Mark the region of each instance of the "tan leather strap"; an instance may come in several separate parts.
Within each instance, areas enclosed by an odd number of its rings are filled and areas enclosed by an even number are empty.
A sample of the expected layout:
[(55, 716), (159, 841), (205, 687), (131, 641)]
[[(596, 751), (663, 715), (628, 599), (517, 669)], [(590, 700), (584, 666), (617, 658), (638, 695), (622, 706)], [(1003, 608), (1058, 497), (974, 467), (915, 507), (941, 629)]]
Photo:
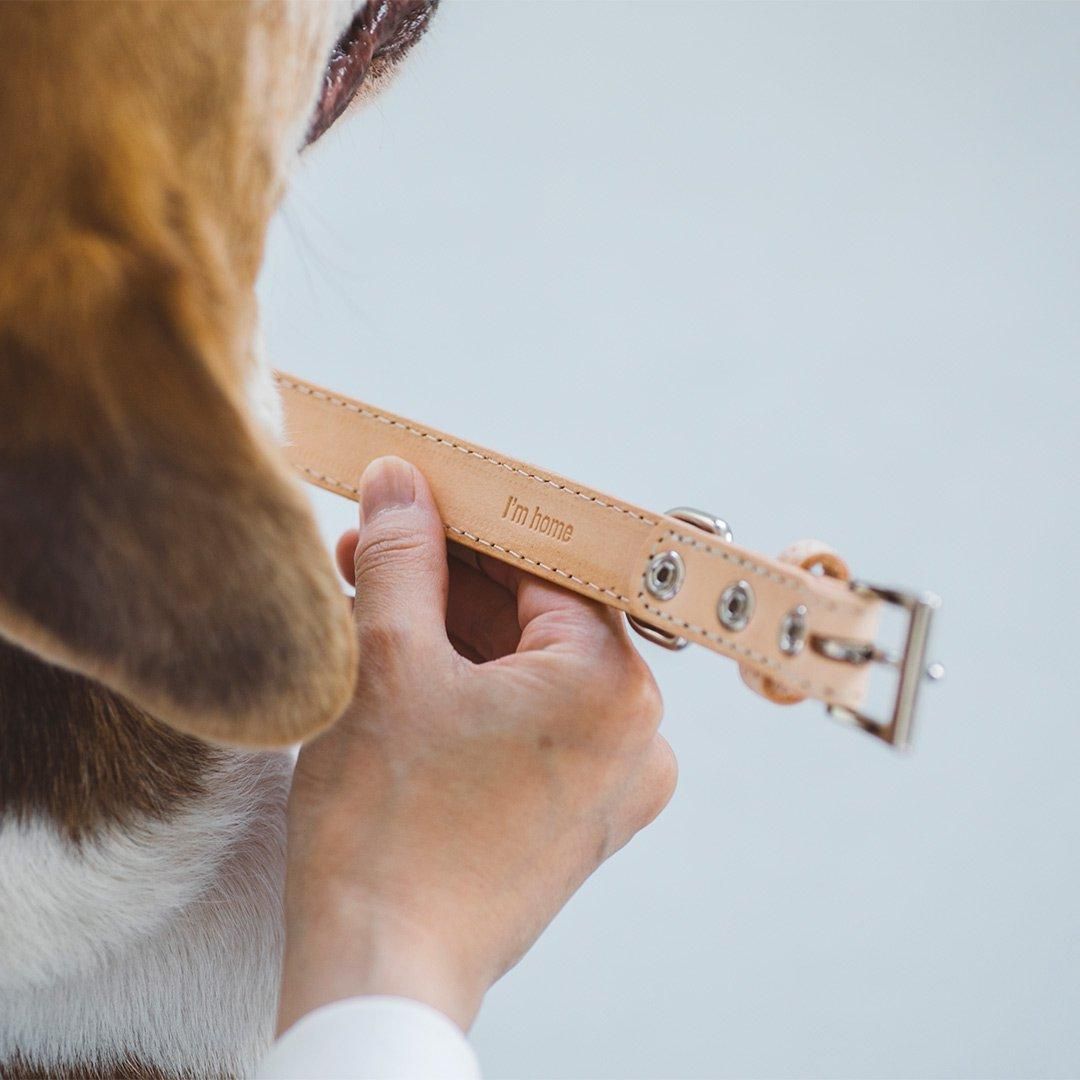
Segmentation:
[[(440, 509), (448, 537), (616, 608), (645, 623), (736, 659), (756, 690), (777, 701), (819, 699), (840, 715), (893, 742), (905, 742), (910, 719), (897, 731), (894, 717), (881, 723), (863, 715), (871, 660), (882, 659), (870, 653), (884, 599), (867, 588), (854, 589), (834, 574), (842, 562), (824, 547), (801, 549), (797, 559), (762, 556), (671, 516), (650, 512), (540, 469), (330, 391), (281, 372), (276, 377), (285, 402), (287, 456), (307, 481), (355, 501), (358, 476), (373, 458), (392, 453), (412, 462), (426, 475)], [(681, 585), (668, 599), (648, 571), (671, 552), (681, 567)], [(742, 629), (726, 626), (718, 605), (731, 588), (740, 589), (744, 616), (749, 597), (750, 617)], [(826, 572), (821, 577), (804, 568), (818, 562)], [(826, 656), (820, 643), (841, 643)]]

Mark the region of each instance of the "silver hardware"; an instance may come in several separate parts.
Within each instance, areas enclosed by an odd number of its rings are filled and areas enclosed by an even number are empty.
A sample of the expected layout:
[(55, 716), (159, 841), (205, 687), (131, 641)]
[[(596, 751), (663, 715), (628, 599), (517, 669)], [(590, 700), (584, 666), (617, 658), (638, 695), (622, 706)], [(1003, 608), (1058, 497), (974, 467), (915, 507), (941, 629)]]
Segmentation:
[(645, 588), (655, 598), (662, 601), (670, 600), (680, 591), (685, 575), (685, 567), (682, 557), (677, 551), (672, 550), (656, 554), (650, 560), (645, 571)]
[(725, 588), (717, 605), (717, 616), (721, 624), (730, 631), (737, 632), (743, 630), (749, 623), (755, 610), (755, 596), (751, 587), (744, 579)]
[(668, 511), (667, 515), (695, 526), (720, 537), (727, 543), (733, 543), (733, 533), (726, 521), (709, 513), (690, 507), (677, 507)]
[(945, 678), (946, 672), (944, 665), (939, 662), (933, 662), (926, 668), (926, 678), (932, 682), (939, 682)]
[(853, 581), (848, 586), (860, 596), (876, 598), (904, 609), (908, 614), (908, 625), (900, 655), (895, 655), (872, 644), (817, 636), (811, 638), (812, 646), (822, 655), (839, 662), (861, 664), (873, 662), (895, 667), (899, 674), (890, 717), (885, 721), (844, 706), (832, 705), (826, 707), (826, 712), (835, 719), (855, 725), (894, 746), (905, 749), (909, 746), (919, 687), (924, 676), (937, 681), (945, 674), (943, 666), (936, 663), (926, 666), (926, 651), (933, 614), (941, 605), (940, 598), (929, 592), (916, 594), (897, 589)]
[[(731, 543), (734, 535), (725, 520), (696, 508), (680, 506), (668, 511), (668, 515), (704, 531), (720, 537), (724, 542)], [(689, 644), (688, 639), (664, 629), (653, 626), (628, 613), (627, 621), (634, 630), (648, 641), (673, 651), (681, 650)], [(685, 575), (685, 566), (677, 552), (672, 551), (653, 557), (646, 570), (645, 586), (652, 595), (657, 595), (650, 585), (650, 576), (655, 561), (662, 556), (673, 556), (678, 560), (679, 572), (678, 587), (667, 597), (657, 597), (661, 599), (668, 599), (677, 592)]]
[(807, 637), (807, 609), (805, 605), (799, 605), (787, 613), (782, 621), (779, 636), (779, 647), (781, 652), (789, 656), (796, 656), (803, 650)]
[(895, 665), (896, 661), (895, 655), (870, 643), (848, 639), (832, 638), (812, 634), (810, 641), (813, 648), (827, 659), (857, 665), (873, 662)]

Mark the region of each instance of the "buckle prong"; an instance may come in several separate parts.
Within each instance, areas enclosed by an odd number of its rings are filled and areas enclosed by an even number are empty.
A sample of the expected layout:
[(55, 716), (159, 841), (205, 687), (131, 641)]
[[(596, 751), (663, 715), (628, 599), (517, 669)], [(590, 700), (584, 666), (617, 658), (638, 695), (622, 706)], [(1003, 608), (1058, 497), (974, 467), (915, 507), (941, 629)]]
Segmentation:
[(898, 666), (899, 658), (897, 654), (879, 647), (873, 643), (849, 639), (836, 638), (813, 634), (810, 638), (811, 647), (821, 655), (828, 659), (851, 664), (858, 665), (875, 662), (894, 667)]

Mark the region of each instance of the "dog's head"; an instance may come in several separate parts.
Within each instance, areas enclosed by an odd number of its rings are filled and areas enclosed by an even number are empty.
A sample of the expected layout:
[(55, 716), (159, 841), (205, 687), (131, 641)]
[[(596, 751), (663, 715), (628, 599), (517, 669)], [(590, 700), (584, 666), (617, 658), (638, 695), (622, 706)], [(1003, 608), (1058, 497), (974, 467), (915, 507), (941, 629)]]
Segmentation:
[(433, 0), (358, 0), (351, 2), (0, 4), (0, 549), (0, 635), (55, 663), (92, 677), (178, 729), (212, 740), (244, 745), (275, 745), (303, 738), (333, 720), (347, 701), (354, 675), (354, 646), (344, 603), (303, 497), (249, 404), (257, 321), (253, 288), (267, 227), (298, 149), (332, 123), (356, 91), (389, 68), (425, 25)]

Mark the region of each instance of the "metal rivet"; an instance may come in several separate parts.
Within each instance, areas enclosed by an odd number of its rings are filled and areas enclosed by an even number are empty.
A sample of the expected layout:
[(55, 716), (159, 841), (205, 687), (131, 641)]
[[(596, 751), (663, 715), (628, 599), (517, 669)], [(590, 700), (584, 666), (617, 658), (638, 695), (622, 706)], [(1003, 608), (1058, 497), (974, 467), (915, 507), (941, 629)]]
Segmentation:
[(946, 671), (944, 665), (939, 662), (933, 662), (926, 668), (926, 675), (929, 680), (933, 682), (938, 682), (945, 678)]
[(781, 652), (789, 656), (798, 655), (804, 647), (807, 637), (807, 608), (802, 604), (787, 613), (782, 621), (779, 636), (779, 647)]
[(672, 550), (655, 554), (648, 563), (645, 574), (645, 587), (651, 595), (660, 600), (668, 600), (674, 597), (681, 588), (685, 574), (684, 561), (678, 552)]
[(753, 590), (746, 581), (740, 581), (727, 587), (721, 595), (717, 608), (717, 615), (720, 622), (727, 630), (740, 631), (748, 625), (754, 612), (755, 600)]

